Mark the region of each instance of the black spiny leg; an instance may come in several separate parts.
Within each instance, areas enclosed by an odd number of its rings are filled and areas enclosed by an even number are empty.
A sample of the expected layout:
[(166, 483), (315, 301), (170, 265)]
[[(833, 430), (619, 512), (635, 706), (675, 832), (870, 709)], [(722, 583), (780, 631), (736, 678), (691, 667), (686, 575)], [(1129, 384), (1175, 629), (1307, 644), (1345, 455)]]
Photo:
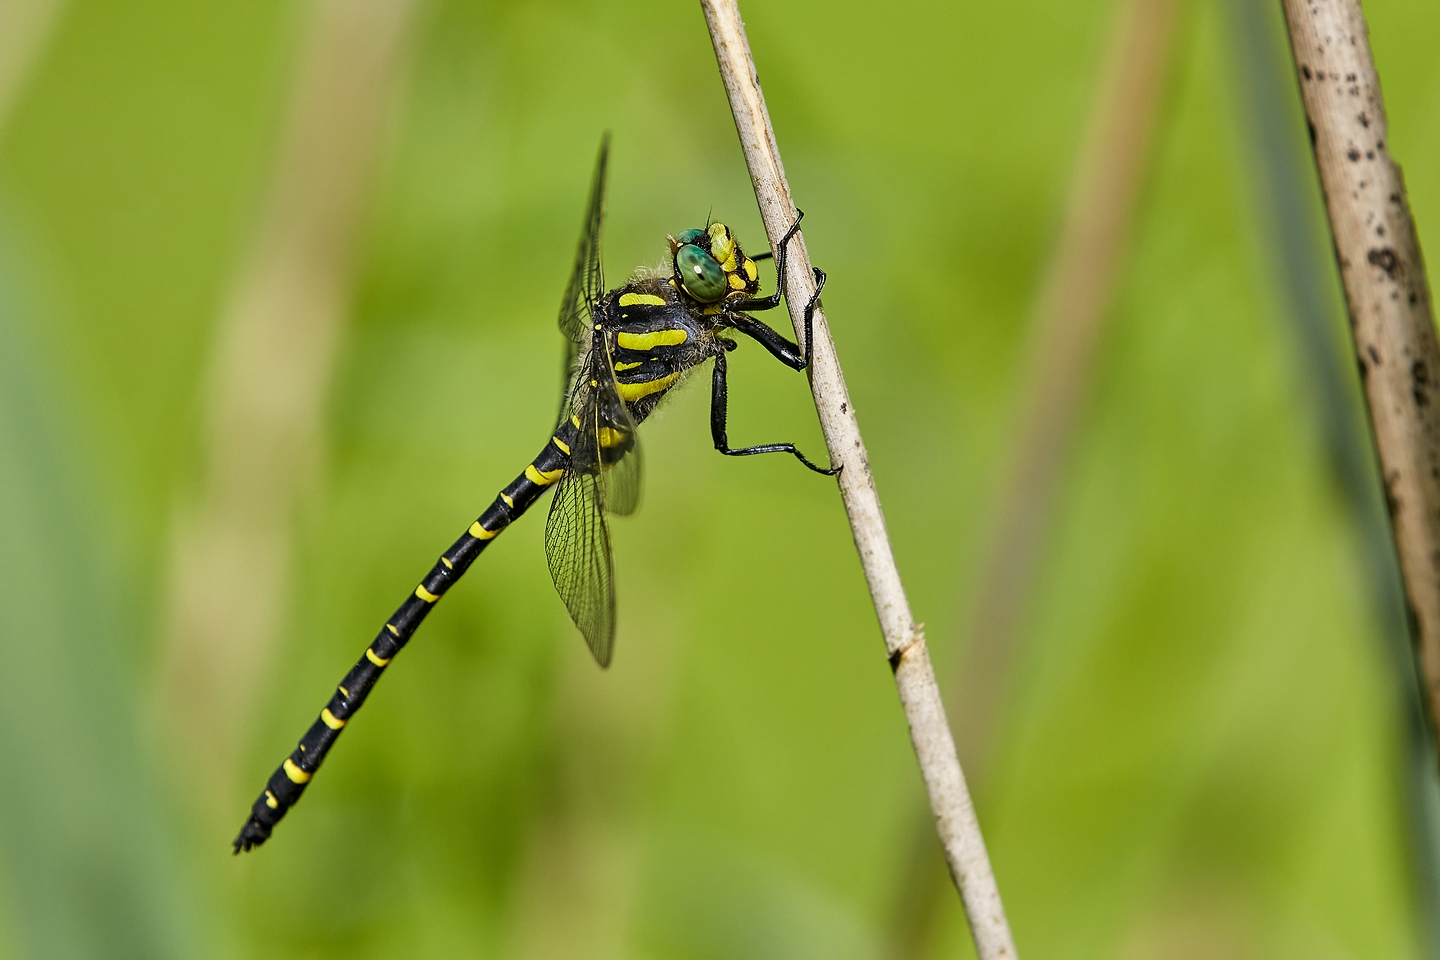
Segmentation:
[(764, 444), (741, 448), (731, 448), (728, 443), (727, 430), (727, 408), (728, 396), (725, 352), (715, 355), (712, 382), (711, 430), (715, 447), (720, 453), (730, 456), (746, 456), (771, 453), (790, 453), (812, 471), (828, 476), (839, 474), (840, 467), (820, 468), (809, 460), (791, 443)]
[(813, 268), (817, 287), (805, 307), (802, 324), (805, 346), (803, 352), (798, 345), (762, 322), (738, 313), (726, 313), (725, 320), (730, 327), (754, 339), (777, 359), (794, 370), (802, 371), (808, 368), (813, 357), (813, 320), (814, 310), (826, 281), (826, 274), (818, 268)]
[[(774, 253), (777, 273), (777, 290), (769, 297), (747, 299), (730, 305), (729, 309), (739, 312), (762, 311), (778, 307), (782, 298), (786, 273), (785, 272), (788, 243), (798, 231), (804, 215), (797, 207), (797, 217), (787, 230), (778, 247), (778, 252)], [(770, 255), (766, 254), (751, 258), (757, 260)]]

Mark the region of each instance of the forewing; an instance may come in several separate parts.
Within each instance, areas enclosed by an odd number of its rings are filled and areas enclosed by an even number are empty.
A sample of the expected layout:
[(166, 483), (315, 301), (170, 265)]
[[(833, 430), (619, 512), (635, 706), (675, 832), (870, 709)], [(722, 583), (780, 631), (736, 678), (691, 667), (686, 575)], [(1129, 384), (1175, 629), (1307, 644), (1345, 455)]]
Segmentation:
[(593, 305), (604, 292), (600, 245), (603, 216), (605, 183), (608, 160), (609, 137), (607, 133), (602, 139), (593, 177), (588, 207), (582, 229), (572, 273), (562, 301), (559, 317), (559, 327), (564, 336), (573, 343), (581, 343), (589, 326)]
[(609, 138), (608, 132), (602, 139), (598, 155), (587, 209), (572, 271), (561, 305), (558, 324), (566, 343), (562, 354), (561, 407), (557, 422), (564, 421), (574, 385), (578, 351), (592, 322), (595, 304), (604, 291), (600, 247)]

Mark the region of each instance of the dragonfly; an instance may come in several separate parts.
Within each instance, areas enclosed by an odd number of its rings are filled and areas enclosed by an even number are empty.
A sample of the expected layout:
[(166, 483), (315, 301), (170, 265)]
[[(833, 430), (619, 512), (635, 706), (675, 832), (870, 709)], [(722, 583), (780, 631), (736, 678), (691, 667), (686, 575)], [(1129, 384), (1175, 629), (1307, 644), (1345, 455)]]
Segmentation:
[(727, 430), (727, 355), (739, 345), (730, 334), (744, 335), (796, 372), (808, 369), (813, 357), (813, 315), (826, 276), (814, 269), (815, 289), (803, 311), (803, 348), (749, 314), (778, 308), (784, 292), (787, 248), (804, 216), (799, 210), (774, 254), (778, 289), (761, 298), (757, 263), (772, 255), (747, 256), (730, 229), (718, 221), (668, 237), (669, 262), (665, 270), (638, 270), (624, 285), (606, 292), (601, 261), (601, 236), (609, 147), (609, 137), (602, 138), (573, 269), (562, 300), (558, 324), (564, 339), (561, 403), (555, 426), (541, 451), (437, 561), (426, 576), (385, 623), (295, 747), (271, 775), (232, 845), (235, 854), (260, 846), (299, 799), (342, 732), (431, 610), (497, 536), (554, 487), (544, 538), (549, 569), (557, 591), (600, 667), (610, 666), (617, 622), (614, 571), (607, 517), (632, 515), (639, 503), (641, 452), (636, 429), (693, 369), (712, 360), (710, 429), (716, 451), (731, 457), (787, 452), (815, 473), (834, 477), (841, 466), (820, 467), (789, 442), (731, 447)]

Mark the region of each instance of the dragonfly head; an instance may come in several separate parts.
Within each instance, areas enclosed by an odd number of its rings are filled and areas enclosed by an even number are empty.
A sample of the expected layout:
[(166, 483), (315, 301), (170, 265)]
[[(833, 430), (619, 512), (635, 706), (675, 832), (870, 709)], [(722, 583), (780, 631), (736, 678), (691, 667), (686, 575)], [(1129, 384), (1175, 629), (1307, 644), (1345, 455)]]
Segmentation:
[(715, 304), (731, 295), (753, 296), (758, 290), (758, 271), (754, 260), (746, 257), (728, 227), (721, 223), (713, 223), (702, 229), (691, 229), (669, 238), (676, 282), (687, 295), (700, 303)]

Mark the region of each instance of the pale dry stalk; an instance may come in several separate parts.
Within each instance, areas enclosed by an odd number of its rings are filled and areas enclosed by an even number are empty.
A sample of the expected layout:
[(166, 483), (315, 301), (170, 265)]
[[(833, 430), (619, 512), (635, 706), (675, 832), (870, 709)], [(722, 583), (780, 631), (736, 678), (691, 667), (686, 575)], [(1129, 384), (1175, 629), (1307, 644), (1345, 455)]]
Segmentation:
[(1440, 374), (1440, 356), (1425, 270), (1399, 167), (1388, 153), (1388, 124), (1363, 14), (1357, 0), (1282, 0), (1351, 322), (1351, 330), (1372, 425), (1432, 723), (1440, 700), (1440, 410), (1436, 379)]
[[(891, 548), (858, 425), (822, 308), (817, 307), (813, 321), (814, 345), (810, 379), (817, 411), (832, 462), (844, 465), (838, 483), (879, 623), (949, 869), (959, 892), (981, 960), (1016, 957), (1014, 943), (974, 809), (964, 780), (922, 632), (911, 614)], [(796, 213), (735, 0), (702, 0), (702, 5), (767, 234), (774, 250)], [(798, 336), (802, 336), (803, 308), (816, 288), (802, 234), (795, 236), (788, 250), (787, 304)]]

